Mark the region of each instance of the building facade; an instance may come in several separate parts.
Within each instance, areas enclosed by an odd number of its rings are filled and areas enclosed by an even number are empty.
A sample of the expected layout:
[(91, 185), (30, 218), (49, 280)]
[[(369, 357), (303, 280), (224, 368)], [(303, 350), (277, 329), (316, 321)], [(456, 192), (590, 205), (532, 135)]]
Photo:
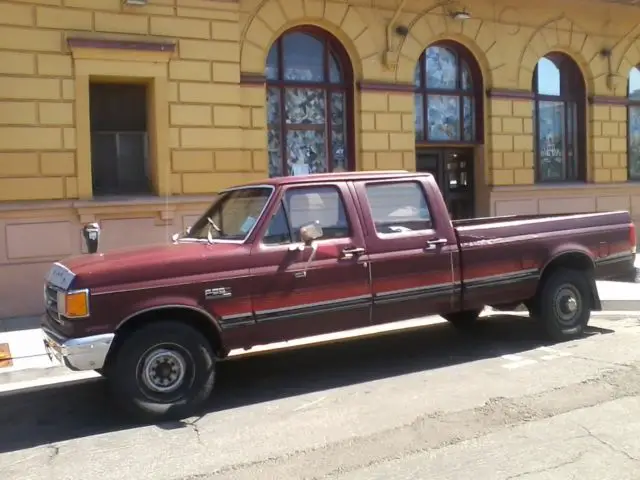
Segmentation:
[(103, 226), (103, 248), (167, 241), (171, 234), (188, 226), (221, 188), (270, 176), (341, 170), (402, 169), (433, 172), (455, 217), (628, 209), (640, 221), (640, 21), (639, 7), (596, 0), (489, 1), (351, 0), (150, 0), (132, 6), (125, 0), (0, 0), (0, 313), (0, 317), (36, 314), (42, 309), (42, 279), (52, 260), (82, 252), (81, 224), (96, 220)]

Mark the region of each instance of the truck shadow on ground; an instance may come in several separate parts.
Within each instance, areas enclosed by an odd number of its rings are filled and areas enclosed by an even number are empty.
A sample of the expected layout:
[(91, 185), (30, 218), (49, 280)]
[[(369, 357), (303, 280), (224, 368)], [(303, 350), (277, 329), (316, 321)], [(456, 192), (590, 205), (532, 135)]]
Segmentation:
[[(217, 387), (207, 409), (206, 415), (219, 415), (230, 409), (291, 396), (393, 377), (521, 352), (549, 345), (538, 325), (526, 317), (500, 314), (485, 318), (471, 331), (461, 332), (446, 323), (432, 325), (416, 330), (392, 333), (372, 338), (357, 339), (285, 352), (268, 353), (221, 362), (218, 371)], [(0, 394), (0, 453), (60, 442), (71, 439), (140, 427), (123, 419), (118, 410), (110, 404), (103, 379), (93, 380)], [(584, 336), (612, 333), (612, 330), (590, 327)], [(168, 430), (180, 427), (180, 422), (167, 422), (157, 427)]]

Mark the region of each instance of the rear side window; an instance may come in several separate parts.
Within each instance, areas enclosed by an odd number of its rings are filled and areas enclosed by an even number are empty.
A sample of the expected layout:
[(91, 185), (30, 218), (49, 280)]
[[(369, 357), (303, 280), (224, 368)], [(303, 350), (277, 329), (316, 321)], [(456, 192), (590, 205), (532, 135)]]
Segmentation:
[(377, 233), (382, 234), (390, 234), (433, 229), (433, 224), (426, 197), (420, 183), (412, 182), (402, 182), (379, 184), (370, 184), (366, 186), (366, 193), (370, 207), (372, 217)]

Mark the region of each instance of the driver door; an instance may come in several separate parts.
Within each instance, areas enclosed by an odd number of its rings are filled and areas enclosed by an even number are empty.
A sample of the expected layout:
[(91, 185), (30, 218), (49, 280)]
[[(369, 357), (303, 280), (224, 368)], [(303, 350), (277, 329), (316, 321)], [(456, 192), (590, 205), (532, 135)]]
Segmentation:
[[(351, 196), (345, 183), (316, 185), (295, 185), (284, 187), (274, 214), (259, 233), (252, 250), (252, 305), (257, 324), (256, 335), (262, 341), (280, 341), (370, 325), (372, 305), (368, 258), (364, 250), (364, 237)], [(314, 258), (309, 262), (312, 249), (301, 242), (300, 227), (317, 221), (323, 229), (323, 236), (317, 240), (317, 250)]]

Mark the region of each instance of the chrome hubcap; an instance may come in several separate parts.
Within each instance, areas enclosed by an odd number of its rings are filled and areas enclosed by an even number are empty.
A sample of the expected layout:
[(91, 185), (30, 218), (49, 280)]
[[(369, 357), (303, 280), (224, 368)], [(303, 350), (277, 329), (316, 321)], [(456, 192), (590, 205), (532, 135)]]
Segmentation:
[(573, 297), (569, 297), (566, 301), (566, 308), (568, 312), (573, 313), (577, 310), (577, 300)]
[(565, 285), (559, 289), (555, 297), (554, 307), (558, 320), (563, 324), (569, 325), (573, 323), (575, 318), (579, 315), (581, 308), (580, 296), (577, 290), (572, 285)]
[(144, 384), (149, 390), (160, 393), (169, 393), (174, 391), (180, 387), (184, 380), (186, 372), (186, 362), (184, 357), (177, 351), (165, 349), (158, 349), (150, 353), (144, 361), (142, 372), (142, 379)]

